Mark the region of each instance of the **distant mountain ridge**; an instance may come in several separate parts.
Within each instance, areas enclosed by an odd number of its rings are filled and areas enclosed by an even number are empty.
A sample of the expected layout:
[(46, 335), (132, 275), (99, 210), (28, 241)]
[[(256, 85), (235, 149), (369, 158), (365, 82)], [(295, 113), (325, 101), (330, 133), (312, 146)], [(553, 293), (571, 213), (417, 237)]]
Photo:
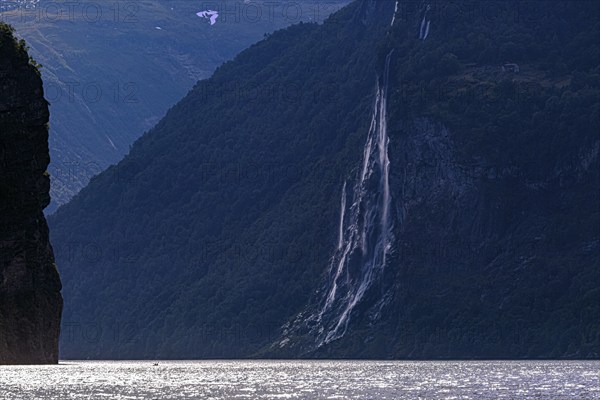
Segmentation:
[[(205, 3), (184, 0), (95, 2), (88, 0), (70, 3), (42, 0), (34, 2), (11, 2), (11, 12), (0, 13), (0, 19), (13, 24), (30, 45), (32, 54), (41, 63), (47, 98), (52, 105), (50, 147), (51, 152), (52, 202), (47, 211), (51, 213), (86, 185), (90, 178), (121, 159), (128, 151), (133, 141), (155, 125), (169, 108), (185, 95), (197, 81), (208, 77), (216, 67), (268, 33), (301, 20), (322, 19), (348, 1), (344, 0), (304, 0), (294, 3), (289, 12), (272, 2), (258, 1), (247, 4), (240, 0), (217, 1), (216, 8), (224, 8), (220, 21), (212, 26), (195, 15)], [(299, 15), (291, 10), (300, 9)]]
[[(321, 24), (299, 24), (278, 32), (247, 49), (196, 86), (155, 127), (137, 141), (126, 159), (93, 179), (88, 187), (49, 219), (68, 299), (61, 347), (66, 358), (188, 358), (299, 357), (443, 359), (454, 358), (598, 358), (600, 341), (598, 334), (600, 237), (599, 188), (599, 48), (592, 40), (599, 28), (596, 3), (546, 2), (541, 10), (511, 1), (496, 2), (494, 19), (469, 2), (456, 2), (463, 12), (450, 15), (442, 3), (357, 0)], [(507, 63), (519, 64), (520, 72), (501, 68)]]

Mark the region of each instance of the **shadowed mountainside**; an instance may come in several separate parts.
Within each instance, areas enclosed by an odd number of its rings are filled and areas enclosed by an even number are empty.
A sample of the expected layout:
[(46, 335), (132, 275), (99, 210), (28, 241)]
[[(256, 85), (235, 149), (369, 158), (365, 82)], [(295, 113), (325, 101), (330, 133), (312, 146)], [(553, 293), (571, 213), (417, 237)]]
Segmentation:
[[(122, 162), (106, 171), (50, 219), (67, 298), (62, 348), (66, 357), (117, 358), (290, 357), (467, 358), (598, 358), (599, 270), (599, 90), (598, 4), (578, 2), (452, 2), (463, 9), (457, 14), (443, 8), (446, 3), (399, 2), (396, 15), (394, 2), (357, 0), (322, 24), (300, 24), (278, 32), (243, 52), (200, 83), (136, 144)], [(504, 66), (519, 63), (520, 72)]]

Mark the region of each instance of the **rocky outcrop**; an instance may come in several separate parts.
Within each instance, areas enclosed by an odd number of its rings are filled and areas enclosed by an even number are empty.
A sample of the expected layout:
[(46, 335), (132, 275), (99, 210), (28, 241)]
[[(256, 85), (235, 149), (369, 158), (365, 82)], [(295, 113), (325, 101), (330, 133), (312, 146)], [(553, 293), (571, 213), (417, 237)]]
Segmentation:
[(0, 24), (0, 364), (39, 364), (56, 363), (58, 359), (58, 341), (62, 308), (61, 285), (49, 239), (48, 228), (43, 212), (50, 200), (49, 193), (50, 181), (46, 169), (49, 163), (48, 134), (49, 109), (43, 94), (42, 81), (36, 68), (30, 61), (23, 43), (15, 40), (8, 26)]

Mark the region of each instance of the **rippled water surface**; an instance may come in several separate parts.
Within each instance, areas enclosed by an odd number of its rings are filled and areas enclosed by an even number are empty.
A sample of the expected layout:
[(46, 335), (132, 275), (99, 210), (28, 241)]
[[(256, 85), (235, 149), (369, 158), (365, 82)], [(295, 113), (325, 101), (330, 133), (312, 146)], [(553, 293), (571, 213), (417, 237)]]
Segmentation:
[(156, 366), (151, 362), (78, 362), (68, 361), (56, 366), (22, 367), (0, 367), (0, 399), (255, 399), (523, 399), (600, 399), (600, 361), (583, 362), (577, 361), (534, 361), (422, 362), (297, 361), (231, 361), (161, 362)]

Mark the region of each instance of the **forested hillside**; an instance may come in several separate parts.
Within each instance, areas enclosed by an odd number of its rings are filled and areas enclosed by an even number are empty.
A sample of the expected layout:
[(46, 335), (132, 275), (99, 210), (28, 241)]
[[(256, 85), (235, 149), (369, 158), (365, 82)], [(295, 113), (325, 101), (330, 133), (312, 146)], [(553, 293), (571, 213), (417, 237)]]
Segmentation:
[(585, 2), (543, 2), (529, 9), (518, 2), (456, 2), (451, 11), (441, 3), (400, 2), (394, 15), (395, 3), (358, 0), (331, 17), (324, 25), (300, 24), (273, 34), (220, 67), (210, 79), (198, 83), (157, 125), (135, 143), (126, 159), (97, 177), (49, 220), (67, 297), (61, 350), (66, 358), (176, 358), (274, 356), (442, 358), (598, 357), (599, 339), (599, 137), (599, 26), (597, 5)]

